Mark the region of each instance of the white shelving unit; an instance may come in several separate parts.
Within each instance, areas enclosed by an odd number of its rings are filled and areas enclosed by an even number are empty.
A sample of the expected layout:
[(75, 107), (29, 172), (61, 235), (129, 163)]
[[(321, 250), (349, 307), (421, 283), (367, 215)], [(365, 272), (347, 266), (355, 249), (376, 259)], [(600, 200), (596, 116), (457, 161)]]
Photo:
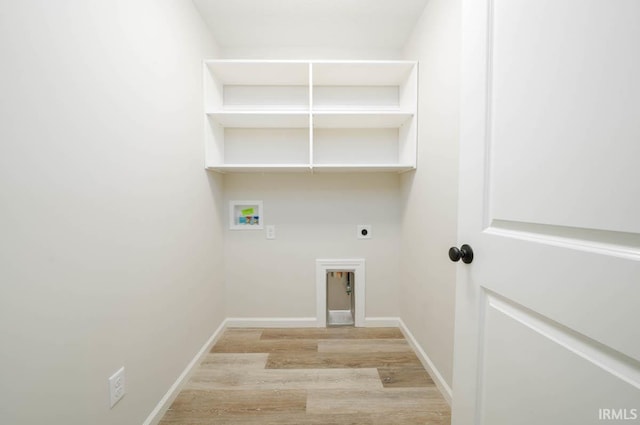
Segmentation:
[(223, 172), (342, 172), (365, 171), (402, 172), (416, 168), (417, 130), (417, 63), (404, 61), (269, 61), (209, 60), (204, 62), (206, 157), (205, 164), (207, 169)]

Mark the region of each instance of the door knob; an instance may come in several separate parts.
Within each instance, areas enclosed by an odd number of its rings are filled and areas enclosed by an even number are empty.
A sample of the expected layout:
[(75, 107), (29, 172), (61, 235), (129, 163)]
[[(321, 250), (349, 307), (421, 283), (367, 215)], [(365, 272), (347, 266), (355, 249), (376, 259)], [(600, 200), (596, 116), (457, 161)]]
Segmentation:
[(459, 250), (457, 247), (451, 247), (448, 253), (451, 261), (456, 262), (462, 259), (463, 263), (470, 264), (473, 260), (474, 256), (472, 248), (468, 245), (464, 243)]

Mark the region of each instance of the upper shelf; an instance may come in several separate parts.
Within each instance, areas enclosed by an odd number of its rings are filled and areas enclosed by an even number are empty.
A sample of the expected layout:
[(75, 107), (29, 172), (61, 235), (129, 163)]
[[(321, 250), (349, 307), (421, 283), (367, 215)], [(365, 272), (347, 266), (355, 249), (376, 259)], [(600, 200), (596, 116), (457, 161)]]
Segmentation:
[(414, 115), (412, 113), (396, 112), (356, 112), (352, 111), (334, 112), (315, 112), (313, 115), (313, 124), (314, 128), (399, 128)]
[(312, 64), (313, 72), (313, 85), (339, 86), (385, 86), (402, 85), (415, 66), (415, 62), (397, 61), (386, 61), (382, 62), (315, 62)]
[[(226, 128), (306, 128), (310, 127), (309, 113), (303, 112), (252, 111), (221, 111), (217, 112), (211, 112), (207, 114), (214, 122)], [(321, 111), (313, 113), (313, 128), (399, 128), (412, 117), (413, 113), (395, 112), (356, 112), (352, 111), (340, 112), (332, 112)]]
[(309, 114), (305, 112), (254, 111), (220, 111), (218, 112), (209, 112), (207, 115), (215, 122), (223, 127), (230, 128), (309, 128)]
[(310, 85), (310, 66), (312, 71), (314, 85), (340, 86), (384, 86), (401, 85), (415, 66), (415, 62), (405, 61), (261, 61), (239, 60), (209, 60), (205, 62), (211, 73), (224, 85)]
[(210, 71), (221, 84), (229, 85), (309, 85), (309, 63), (300, 61), (257, 61), (235, 60), (210, 60), (205, 62)]

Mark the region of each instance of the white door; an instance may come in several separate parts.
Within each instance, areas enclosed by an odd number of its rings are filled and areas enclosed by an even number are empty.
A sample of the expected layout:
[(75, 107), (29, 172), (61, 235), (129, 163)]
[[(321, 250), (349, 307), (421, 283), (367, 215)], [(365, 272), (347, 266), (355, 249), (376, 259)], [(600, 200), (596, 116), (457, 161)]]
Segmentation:
[(458, 264), (456, 327), (453, 390), (453, 425), (575, 425), (640, 422), (640, 0), (463, 0), (463, 37), (460, 211), (459, 244), (470, 244), (476, 256), (471, 264)]

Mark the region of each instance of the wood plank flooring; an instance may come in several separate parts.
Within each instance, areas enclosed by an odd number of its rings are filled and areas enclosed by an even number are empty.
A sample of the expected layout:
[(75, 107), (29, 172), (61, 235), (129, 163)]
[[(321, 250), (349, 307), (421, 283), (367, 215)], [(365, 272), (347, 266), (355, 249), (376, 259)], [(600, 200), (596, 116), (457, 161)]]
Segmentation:
[(400, 331), (395, 328), (369, 328), (337, 327), (333, 328), (268, 329), (227, 329), (202, 362), (162, 419), (160, 425), (419, 425), (450, 425), (450, 409)]

